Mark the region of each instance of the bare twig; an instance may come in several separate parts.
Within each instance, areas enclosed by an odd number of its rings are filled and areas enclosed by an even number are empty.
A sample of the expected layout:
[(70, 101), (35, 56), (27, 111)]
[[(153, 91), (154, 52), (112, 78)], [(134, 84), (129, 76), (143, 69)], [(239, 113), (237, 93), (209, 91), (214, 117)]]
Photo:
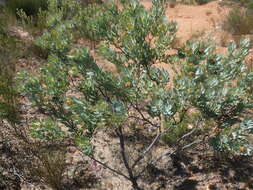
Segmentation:
[[(175, 150), (171, 152), (167, 152), (163, 154), (154, 161), (151, 163), (154, 164), (156, 163), (165, 157), (171, 156), (173, 154), (179, 151), (177, 150), (179, 149), (175, 149)], [(194, 141), (189, 144), (186, 145), (181, 148), (180, 149), (180, 150), (184, 150), (192, 146), (193, 145), (194, 145), (201, 142), (203, 140), (198, 139)]]
[(159, 128), (160, 126), (152, 122), (144, 116), (142, 112), (138, 106), (133, 104), (134, 103), (130, 102), (131, 106), (139, 113), (143, 121), (145, 121), (151, 125), (156, 127)]
[(152, 142), (151, 143), (141, 155), (137, 158), (132, 166), (133, 169), (145, 156), (152, 148), (156, 143), (159, 139), (161, 135), (161, 134), (159, 131), (156, 136)]
[(197, 129), (198, 128), (194, 128), (194, 129), (187, 133), (177, 140), (177, 143), (181, 142), (182, 140), (194, 133)]
[(135, 190), (141, 190), (141, 189), (138, 184), (137, 181), (138, 178), (135, 177), (133, 173), (133, 169), (130, 167), (129, 162), (126, 155), (125, 148), (125, 143), (123, 131), (122, 126), (120, 126), (116, 131), (117, 134), (119, 138), (120, 142), (120, 150), (124, 165), (126, 167), (129, 177), (130, 182), (131, 180), (132, 186)]
[(16, 176), (22, 181), (30, 185), (32, 185), (32, 183), (28, 182), (23, 175), (18, 173), (17, 169), (13, 166), (12, 165), (13, 173), (15, 176)]
[[(155, 160), (152, 161), (145, 166), (147, 167), (144, 167), (142, 171), (137, 175), (137, 178), (139, 178), (147, 168), (150, 164), (155, 164), (159, 161), (165, 157), (168, 157), (172, 155), (173, 154), (174, 154), (180, 150), (184, 150), (192, 146), (193, 145), (203, 141), (203, 140), (198, 139), (196, 140), (191, 143), (186, 145), (181, 148), (178, 148), (171, 152), (172, 151), (166, 152), (159, 157)], [(196, 128), (195, 128), (177, 140), (177, 144), (187, 137), (194, 133), (197, 129), (197, 126)], [(165, 133), (169, 131), (167, 130), (165, 131), (163, 131), (160, 135)], [(197, 125), (198, 126), (200, 121), (199, 120)]]
[[(152, 161), (147, 164), (146, 167), (145, 166), (141, 172), (139, 172), (139, 174), (135, 177), (139, 178), (142, 175), (149, 165), (154, 165), (158, 162), (165, 157), (169, 157), (179, 151), (177, 150), (179, 149), (176, 149), (171, 152), (172, 151), (170, 151), (163, 154), (155, 160)], [(199, 139), (195, 141), (187, 145), (186, 145), (179, 150), (184, 150), (195, 144), (202, 142), (202, 140), (199, 140)]]
[(107, 164), (100, 161), (94, 157), (90, 155), (87, 155), (89, 158), (98, 163), (104, 167), (117, 174), (127, 179), (128, 180), (130, 180), (130, 178), (121, 172), (115, 169), (114, 169)]

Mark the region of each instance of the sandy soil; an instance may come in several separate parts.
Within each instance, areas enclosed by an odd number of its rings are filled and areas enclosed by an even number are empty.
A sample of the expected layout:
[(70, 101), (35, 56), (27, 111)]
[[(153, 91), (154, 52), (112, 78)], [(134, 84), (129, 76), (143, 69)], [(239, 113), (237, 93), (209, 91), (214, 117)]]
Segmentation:
[[(190, 39), (194, 35), (209, 33), (214, 30), (221, 29), (221, 26), (222, 20), (229, 10), (228, 8), (221, 6), (219, 1), (215, 1), (204, 5), (188, 5), (178, 4), (173, 8), (168, 7), (168, 8), (166, 12), (167, 16), (170, 21), (176, 21), (178, 24), (178, 34), (177, 36), (180, 40), (180, 42), (185, 42), (185, 41)], [(143, 5), (148, 8), (152, 6), (152, 3), (148, 1), (144, 1)]]

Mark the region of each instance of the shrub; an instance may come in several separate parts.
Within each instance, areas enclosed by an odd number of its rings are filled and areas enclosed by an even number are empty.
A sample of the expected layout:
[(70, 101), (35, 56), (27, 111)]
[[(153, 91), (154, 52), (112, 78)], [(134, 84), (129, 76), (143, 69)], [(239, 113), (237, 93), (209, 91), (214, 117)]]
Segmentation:
[(235, 2), (239, 4), (239, 6), (242, 6), (248, 9), (252, 9), (253, 7), (253, 1), (251, 0), (243, 0), (241, 1), (237, 1)]
[(107, 1), (99, 0), (82, 0), (80, 1), (83, 5), (87, 6), (89, 4), (101, 4)]
[(208, 3), (212, 1), (213, 0), (196, 0), (196, 3), (199, 5), (203, 5)]
[[(48, 128), (43, 127), (43, 134), (52, 134), (53, 138), (57, 138), (57, 134), (63, 134), (59, 131), (63, 127), (69, 130), (65, 134), (74, 140), (78, 148), (90, 158), (131, 182), (133, 189), (138, 190), (142, 189), (138, 181), (149, 166), (155, 164), (164, 157), (172, 155), (202, 141), (205, 137), (198, 137), (194, 132), (212, 119), (214, 126), (203, 135), (208, 138), (215, 151), (225, 152), (229, 154), (251, 155), (251, 148), (246, 138), (247, 134), (252, 133), (252, 122), (245, 119), (243, 113), (252, 106), (252, 97), (249, 87), (253, 81), (253, 70), (246, 70), (244, 60), (249, 52), (249, 40), (243, 40), (238, 48), (234, 44), (230, 44), (227, 56), (222, 56), (216, 53), (212, 44), (201, 42), (188, 42), (183, 46), (179, 48), (177, 54), (170, 55), (166, 54), (172, 47), (177, 28), (176, 23), (168, 21), (165, 15), (166, 4), (162, 1), (154, 0), (152, 8), (147, 10), (136, 0), (131, 1), (122, 1), (120, 6), (113, 3), (98, 6), (96, 14), (90, 21), (84, 9), (77, 9), (76, 13), (64, 20), (61, 13), (56, 11), (51, 21), (51, 28), (37, 40), (37, 44), (49, 51), (49, 56), (46, 65), (42, 66), (39, 72), (35, 74), (25, 72), (19, 75), (22, 85), (22, 93), (28, 97), (33, 106), (37, 107), (45, 116), (53, 119)], [(111, 126), (119, 141), (119, 151), (123, 165), (127, 171), (113, 169), (110, 165), (102, 162), (95, 157), (92, 142), (97, 130), (104, 126)], [(192, 107), (200, 113), (193, 125), (192, 130), (182, 131), (176, 142), (189, 138), (187, 142), (179, 145), (173, 151), (165, 152), (154, 158), (146, 158), (162, 137), (181, 125), (188, 121), (187, 114)], [(99, 50), (97, 52), (117, 68), (116, 74), (105, 71), (99, 67), (87, 48), (75, 47), (72, 32), (78, 30), (86, 30), (79, 32), (87, 33), (87, 28), (95, 38), (101, 41)], [(129, 147), (126, 141), (128, 128), (142, 126), (143, 133), (148, 133), (151, 138), (149, 143), (145, 142), (144, 148)], [(157, 63), (180, 65), (176, 71), (177, 75), (173, 81), (173, 88), (166, 88), (170, 79), (169, 72), (155, 66)], [(80, 27), (84, 16), (90, 24), (86, 28)], [(137, 156), (129, 153), (130, 148), (138, 149)], [(79, 96), (73, 96), (71, 92), (75, 92)], [(234, 128), (236, 133), (230, 132)]]
[(208, 3), (212, 1), (213, 0), (185, 0), (181, 1), (182, 3), (192, 5), (203, 5)]
[(248, 2), (246, 7), (252, 11), (253, 9), (253, 1), (252, 0)]
[(14, 49), (16, 48), (17, 42), (16, 40), (9, 36), (8, 37), (7, 30), (2, 26), (6, 26), (5, 24), (5, 20), (0, 20), (0, 54), (1, 58), (0, 63), (0, 118), (5, 119), (7, 119), (12, 122), (17, 121), (18, 114), (17, 109), (16, 100), (16, 93), (14, 85), (15, 67), (15, 58), (17, 54)]
[[(186, 115), (183, 121), (176, 127), (173, 126), (168, 123), (167, 124), (166, 128), (169, 129), (170, 132), (164, 134), (161, 138), (165, 143), (171, 146), (175, 145), (179, 145), (176, 143), (179, 143), (178, 140), (179, 139), (183, 136), (191, 131), (194, 127), (195, 126), (197, 126), (196, 122), (197, 122), (201, 119), (201, 115), (198, 113), (186, 113)], [(197, 132), (193, 134), (196, 135), (198, 131), (199, 132), (203, 131), (204, 129), (204, 126), (202, 126), (203, 128), (200, 128), (195, 131)]]
[(169, 2), (169, 7), (171, 8), (175, 8), (177, 3), (175, 0), (171, 0), (167, 2)]
[(236, 35), (252, 34), (253, 30), (253, 12), (245, 9), (242, 9), (238, 7), (231, 9), (226, 19), (225, 20), (223, 25), (224, 29)]
[[(242, 40), (238, 49), (235, 43), (231, 43), (228, 48), (228, 54), (225, 58), (215, 53), (211, 45), (200, 43), (189, 43), (183, 48), (185, 53), (180, 52), (180, 56), (183, 60), (181, 74), (177, 76), (174, 82), (180, 97), (185, 97), (184, 101), (189, 103), (200, 111), (206, 120), (207, 118), (212, 119), (215, 123), (215, 129), (210, 141), (216, 151), (225, 152), (227, 155), (232, 154), (246, 155), (251, 154), (252, 148), (249, 144), (245, 143), (247, 140), (246, 135), (252, 133), (252, 123), (247, 118), (243, 119), (244, 117), (243, 113), (251, 106), (250, 84), (252, 79), (252, 70), (247, 71), (245, 63), (245, 56), (248, 54), (250, 45), (249, 40)], [(243, 143), (244, 151), (240, 151), (240, 147)]]
[[(13, 128), (18, 121), (19, 123), (19, 117), (18, 110), (19, 112), (17, 97), (17, 92), (15, 88), (14, 79), (16, 73), (15, 66), (15, 61), (17, 56), (17, 52), (15, 49), (18, 43), (15, 39), (9, 36), (7, 30), (9, 21), (3, 10), (0, 14), (0, 58), (1, 56), (0, 63), (0, 118), (1, 126), (0, 124), (1, 130), (0, 136), (1, 142), (0, 141), (1, 153), (2, 155), (4, 151), (2, 151), (9, 140), (5, 133), (8, 127), (4, 125), (3, 121), (7, 121)], [(8, 174), (5, 170), (6, 163), (2, 161), (2, 156), (0, 159), (0, 188), (4, 189), (9, 188), (15, 188), (10, 183), (11, 179), (9, 178)], [(17, 189), (18, 179), (14, 183)]]
[(66, 171), (67, 165), (65, 159), (65, 155), (64, 151), (60, 150), (41, 150), (39, 156), (38, 154), (39, 159), (38, 162), (37, 167), (33, 168), (30, 169), (33, 175), (37, 176), (47, 185), (56, 190), (59, 190), (64, 189), (64, 184), (63, 180), (64, 174)]
[(28, 16), (35, 15), (39, 12), (39, 9), (46, 10), (47, 8), (47, 0), (9, 0), (6, 2), (6, 6), (10, 9), (11, 12), (16, 13), (18, 9), (19, 10), (22, 9)]

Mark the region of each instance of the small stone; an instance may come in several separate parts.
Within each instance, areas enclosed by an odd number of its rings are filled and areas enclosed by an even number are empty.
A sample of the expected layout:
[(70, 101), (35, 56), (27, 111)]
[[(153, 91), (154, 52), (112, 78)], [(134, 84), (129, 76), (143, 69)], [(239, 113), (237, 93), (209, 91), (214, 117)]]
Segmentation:
[(245, 190), (247, 187), (246, 183), (242, 182), (239, 182), (238, 185), (238, 189), (241, 190)]
[(230, 169), (228, 172), (230, 178), (234, 178), (235, 176), (235, 171)]

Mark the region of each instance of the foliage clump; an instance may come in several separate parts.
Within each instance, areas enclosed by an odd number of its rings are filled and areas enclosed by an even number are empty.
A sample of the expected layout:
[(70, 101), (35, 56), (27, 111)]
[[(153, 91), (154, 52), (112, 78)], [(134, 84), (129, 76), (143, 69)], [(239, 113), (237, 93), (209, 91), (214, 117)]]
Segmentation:
[[(204, 119), (211, 119), (215, 122), (213, 138), (211, 138), (212, 144), (216, 150), (223, 152), (249, 155), (252, 148), (243, 143), (247, 148), (243, 149), (246, 151), (240, 151), (241, 144), (237, 142), (234, 138), (238, 139), (240, 141), (248, 141), (245, 137), (247, 134), (252, 133), (252, 124), (246, 120), (244, 120), (245, 114), (250, 107), (252, 106), (250, 88), (250, 84), (252, 80), (252, 70), (247, 71), (245, 64), (245, 58), (248, 54), (250, 45), (249, 40), (242, 40), (238, 48), (235, 43), (231, 43), (228, 48), (228, 55), (224, 57), (216, 53), (211, 45), (200, 43), (190, 43), (180, 50), (180, 56), (183, 60), (181, 73), (176, 77), (175, 84), (180, 96), (185, 98), (181, 99), (186, 103), (192, 105), (200, 111)], [(231, 135), (232, 128), (235, 132)], [(238, 124), (241, 124), (235, 128), (233, 127)], [(223, 143), (227, 144), (224, 147)], [(235, 135), (240, 133), (240, 135)]]
[(235, 35), (239, 35), (252, 34), (253, 32), (253, 11), (249, 9), (243, 9), (240, 7), (236, 7), (231, 10), (230, 11), (228, 15), (224, 21), (223, 28), (224, 26), (224, 29), (230, 32)]
[[(247, 140), (247, 135), (252, 133), (253, 124), (246, 116), (248, 109), (252, 107), (252, 96), (250, 90), (253, 80), (253, 71), (246, 69), (244, 61), (249, 52), (249, 40), (242, 40), (238, 47), (232, 42), (228, 48), (228, 54), (224, 56), (218, 54), (212, 44), (205, 42), (188, 42), (177, 50), (175, 54), (169, 54), (169, 50), (174, 50), (172, 46), (177, 30), (176, 22), (169, 22), (165, 15), (166, 5), (165, 1), (153, 0), (153, 6), (148, 10), (136, 0), (121, 0), (120, 6), (113, 3), (85, 7), (71, 6), (68, 12), (64, 15), (64, 10), (57, 7), (56, 1), (50, 1), (49, 10), (52, 14), (47, 24), (48, 30), (36, 40), (36, 44), (49, 52), (47, 62), (37, 73), (20, 73), (19, 78), (22, 83), (22, 94), (28, 97), (31, 103), (46, 119), (36, 121), (32, 133), (33, 137), (49, 140), (60, 138), (71, 138), (80, 150), (89, 157), (119, 175), (130, 181), (134, 189), (138, 190), (142, 189), (139, 183), (140, 178), (150, 165), (154, 165), (163, 158), (179, 152), (201, 142), (207, 138), (214, 151), (224, 153), (228, 155), (252, 155), (252, 148)], [(96, 136), (97, 131), (104, 126), (110, 126), (119, 140), (119, 151), (125, 170), (119, 171), (102, 162), (95, 157), (92, 141)], [(73, 33), (77, 31), (81, 35), (99, 41), (99, 49), (95, 52), (114, 65), (117, 70), (115, 74), (101, 68), (89, 49), (76, 46)], [(136, 128), (143, 125), (143, 133), (149, 133), (150, 142), (145, 144), (144, 148), (138, 150), (134, 159), (129, 159), (126, 139), (129, 128)], [(161, 140), (171, 133), (176, 133), (181, 132), (174, 140), (175, 148), (172, 152), (167, 152), (147, 160), (146, 157)], [(177, 75), (172, 79), (169, 72), (157, 66), (159, 64), (169, 64)], [(189, 119), (191, 110), (195, 110), (198, 114), (195, 122)], [(174, 130), (190, 123), (191, 127), (186, 130)], [(173, 84), (171, 88), (167, 86), (169, 82)], [(212, 125), (203, 130), (210, 122)], [(198, 132), (202, 130), (204, 134)]]
[(47, 0), (8, 0), (6, 3), (6, 5), (12, 13), (16, 14), (17, 10), (21, 10), (21, 9), (29, 16), (38, 14), (39, 10), (46, 10), (47, 8)]

